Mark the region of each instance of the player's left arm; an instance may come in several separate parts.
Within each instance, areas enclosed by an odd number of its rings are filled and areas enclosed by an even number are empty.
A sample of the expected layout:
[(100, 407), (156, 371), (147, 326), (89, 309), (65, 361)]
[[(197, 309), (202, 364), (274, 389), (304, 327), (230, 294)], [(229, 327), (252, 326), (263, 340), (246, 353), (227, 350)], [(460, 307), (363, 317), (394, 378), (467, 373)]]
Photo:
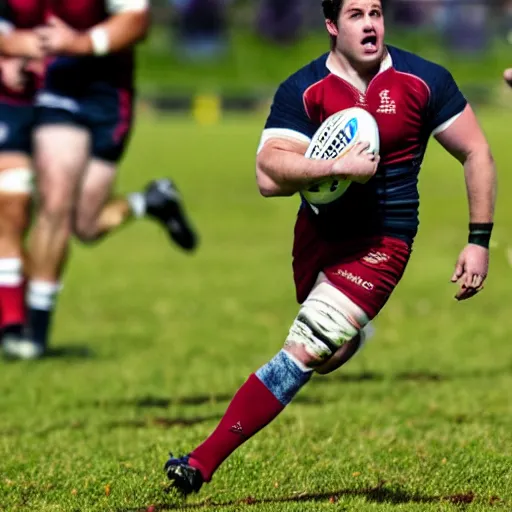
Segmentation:
[(435, 137), (441, 144), (446, 149), (463, 164), (469, 207), (470, 230), (467, 245), (460, 254), (451, 282), (460, 282), (460, 288), (456, 296), (457, 300), (463, 300), (471, 297), (480, 291), (487, 276), (489, 260), (488, 248), (493, 224), (496, 196), (497, 183), (495, 163), (487, 140), (470, 105), (467, 104), (461, 114), (445, 129), (436, 133)]
[(128, 48), (143, 40), (147, 35), (150, 25), (150, 17), (149, 0), (108, 0), (107, 5), (111, 16), (105, 21), (86, 31), (79, 31), (72, 28), (59, 18), (54, 16), (49, 19), (46, 25), (37, 29), (46, 52), (51, 55), (103, 55), (120, 51)]

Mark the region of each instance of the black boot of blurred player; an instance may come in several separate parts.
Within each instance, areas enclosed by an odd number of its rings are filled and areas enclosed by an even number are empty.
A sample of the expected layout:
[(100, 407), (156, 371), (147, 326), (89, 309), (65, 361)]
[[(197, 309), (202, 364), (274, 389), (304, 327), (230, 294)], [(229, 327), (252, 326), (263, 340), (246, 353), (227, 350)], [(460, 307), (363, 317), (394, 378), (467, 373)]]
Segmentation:
[(185, 213), (183, 201), (179, 192), (172, 180), (168, 179), (157, 179), (148, 184), (144, 192), (131, 194), (128, 199), (135, 214), (140, 217), (146, 215), (158, 221), (166, 230), (173, 241), (183, 249), (187, 251), (192, 251), (197, 247), (198, 241), (197, 235)]

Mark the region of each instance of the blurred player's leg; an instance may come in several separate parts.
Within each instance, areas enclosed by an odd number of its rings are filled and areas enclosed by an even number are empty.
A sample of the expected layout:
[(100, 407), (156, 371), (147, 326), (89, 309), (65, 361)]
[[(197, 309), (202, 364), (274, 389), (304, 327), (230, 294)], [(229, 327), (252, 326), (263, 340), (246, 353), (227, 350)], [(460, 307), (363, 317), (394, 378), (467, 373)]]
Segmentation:
[(73, 125), (43, 125), (35, 131), (35, 158), (38, 198), (38, 203), (33, 230), (30, 237), (29, 248), (30, 277), (27, 300), (29, 311), (29, 341), (38, 347), (41, 353), (46, 347), (52, 314), (60, 287), (61, 276), (67, 259), (75, 197), (83, 171), (87, 164), (90, 144), (88, 132), (84, 129)]
[(124, 225), (131, 219), (145, 216), (149, 216), (161, 223), (169, 233), (171, 237), (178, 245), (187, 250), (193, 250), (196, 245), (196, 236), (185, 214), (181, 198), (175, 186), (170, 180), (162, 179), (150, 183), (144, 192), (133, 193), (126, 197), (120, 197), (110, 198), (116, 174), (116, 164), (95, 158), (89, 164), (82, 183), (77, 203), (74, 231), (78, 238), (85, 242), (95, 241)]
[(3, 352), (10, 357), (17, 357), (26, 321), (26, 314), (24, 292), (24, 269), (23, 238), (29, 222), (29, 209), (31, 197), (31, 174), (29, 157), (20, 153), (0, 153), (0, 303), (1, 325), (3, 337)]
[(124, 155), (129, 143), (133, 118), (133, 95), (130, 91), (106, 88), (100, 96), (90, 96), (82, 110), (82, 116), (86, 121), (91, 133), (91, 160), (82, 183), (76, 218), (75, 233), (84, 241), (94, 241), (99, 239), (127, 223), (130, 219), (147, 216), (160, 223), (166, 230), (174, 242), (186, 250), (194, 249), (197, 243), (195, 234), (185, 215), (181, 197), (173, 183), (167, 179), (156, 180), (149, 183), (144, 191), (131, 194), (126, 197), (111, 198), (110, 194), (115, 176), (115, 166)]
[[(26, 272), (24, 261), (23, 239), (29, 223), (30, 205), (32, 191), (31, 150), (31, 134), (34, 118), (34, 111), (29, 94), (21, 103), (6, 101), (0, 101), (1, 134), (0, 139), (0, 304), (1, 325), (3, 330), (3, 353), (9, 357), (22, 357), (23, 328), (26, 322), (25, 293), (24, 277)], [(2, 63), (2, 72), (6, 70), (4, 59)], [(3, 98), (7, 91), (3, 90), (1, 94)]]
[(189, 251), (193, 250), (197, 247), (198, 237), (191, 223), (186, 214), (182, 197), (178, 189), (172, 180), (163, 178), (155, 180), (149, 183), (143, 192), (130, 194), (127, 198), (135, 215), (139, 217), (146, 215), (160, 223), (167, 232), (172, 240), (183, 249)]
[[(124, 223), (127, 216), (120, 207), (115, 213), (113, 208), (108, 208), (106, 213), (102, 214), (111, 195), (116, 176), (116, 164), (91, 158), (84, 173), (76, 199), (73, 221), (73, 232), (82, 242), (93, 242), (112, 229)], [(100, 228), (100, 218), (102, 223)]]

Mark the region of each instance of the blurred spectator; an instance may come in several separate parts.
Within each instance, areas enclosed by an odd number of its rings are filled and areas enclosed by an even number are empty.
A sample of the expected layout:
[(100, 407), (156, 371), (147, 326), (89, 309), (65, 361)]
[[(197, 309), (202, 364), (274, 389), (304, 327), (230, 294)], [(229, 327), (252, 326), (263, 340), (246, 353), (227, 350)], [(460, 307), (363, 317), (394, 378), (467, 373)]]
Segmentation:
[(512, 0), (507, 0), (503, 2), (502, 9), (503, 13), (501, 18), (502, 24), (502, 30), (505, 34), (510, 44), (512, 44)]
[(490, 8), (487, 0), (473, 1), (465, 3), (455, 0), (446, 0), (446, 23), (444, 31), (446, 39), (451, 49), (458, 52), (471, 53), (482, 51), (486, 49), (490, 39)]
[[(302, 4), (301, 0), (261, 0), (258, 18), (258, 32), (265, 38), (278, 43), (290, 43), (295, 41), (302, 35), (304, 20)], [(320, 2), (318, 2), (318, 8), (320, 11)]]
[(389, 6), (389, 10), (391, 13), (391, 21), (397, 25), (400, 26), (414, 27), (419, 26), (424, 22), (424, 6), (421, 1), (397, 0), (392, 2), (388, 2)]
[(178, 16), (177, 28), (178, 48), (179, 55), (187, 59), (202, 59), (221, 55), (227, 47), (227, 25), (226, 0), (168, 0), (177, 12)]
[(397, 24), (402, 26), (427, 28), (432, 27), (443, 34), (450, 49), (459, 52), (477, 52), (485, 49), (490, 38), (489, 27), (491, 11), (488, 0), (388, 0), (387, 5), (391, 19)]

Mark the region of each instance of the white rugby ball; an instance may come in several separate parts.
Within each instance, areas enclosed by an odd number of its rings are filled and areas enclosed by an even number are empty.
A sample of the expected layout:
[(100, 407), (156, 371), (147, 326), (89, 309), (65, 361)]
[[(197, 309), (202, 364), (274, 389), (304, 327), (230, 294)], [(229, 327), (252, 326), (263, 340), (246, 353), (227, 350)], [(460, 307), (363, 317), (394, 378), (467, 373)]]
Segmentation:
[[(380, 142), (378, 126), (374, 117), (364, 109), (358, 107), (354, 107), (339, 112), (327, 118), (314, 135), (305, 156), (312, 159), (333, 159), (341, 157), (352, 149), (357, 142), (368, 142), (370, 146), (368, 152), (378, 154), (380, 150)], [(323, 205), (331, 203), (343, 195), (351, 183), (351, 180), (335, 179), (328, 179), (314, 184), (306, 190), (302, 191), (303, 197), (312, 205)]]

